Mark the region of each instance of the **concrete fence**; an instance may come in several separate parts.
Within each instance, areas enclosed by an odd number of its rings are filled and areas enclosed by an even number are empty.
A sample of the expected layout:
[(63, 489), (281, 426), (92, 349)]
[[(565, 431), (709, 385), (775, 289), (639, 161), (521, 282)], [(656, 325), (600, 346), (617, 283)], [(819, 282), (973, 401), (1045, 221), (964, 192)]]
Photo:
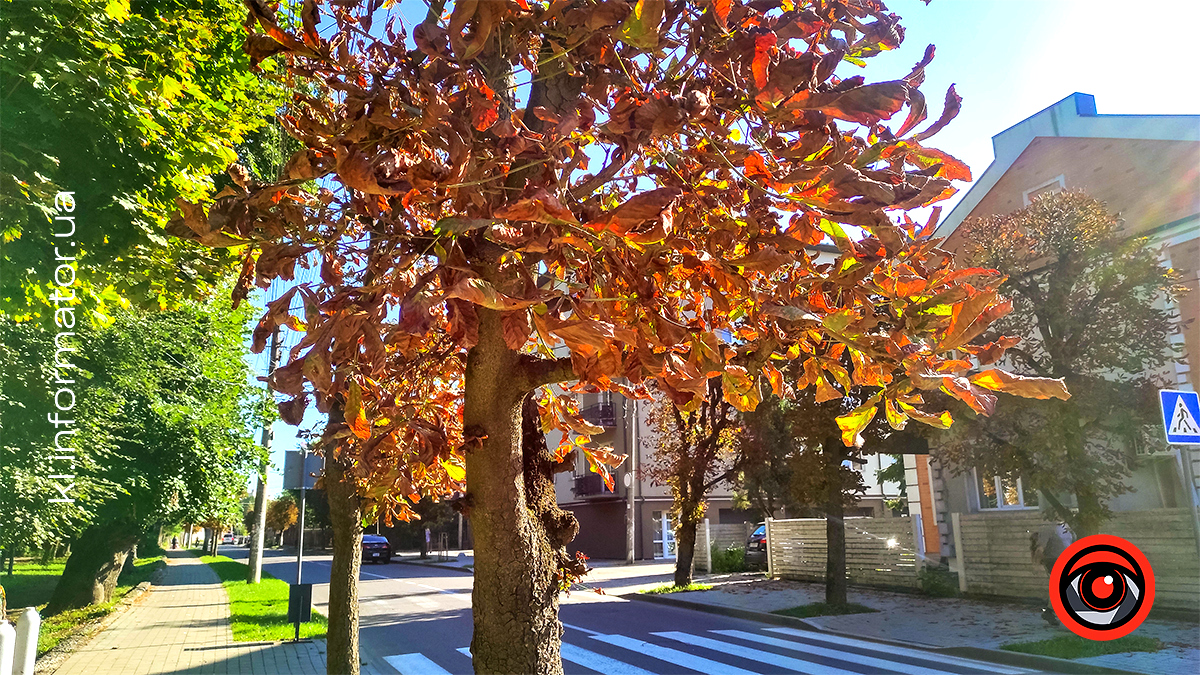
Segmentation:
[[(1055, 524), (1046, 521), (1038, 510), (1001, 510), (969, 514), (952, 514), (951, 522), (956, 546), (956, 566), (960, 571), (960, 589), (972, 593), (1009, 597), (1045, 599), (1048, 594), (1048, 574), (1043, 565), (1031, 556), (1030, 535)], [(1195, 531), (1188, 508), (1117, 512), (1101, 528), (1102, 532), (1123, 538), (1138, 547), (1150, 562), (1155, 578), (1155, 606), (1200, 610), (1200, 566)]]
[(34, 675), (41, 619), (36, 609), (29, 606), (19, 617), (15, 628), (0, 616), (0, 675)]
[[(849, 517), (844, 519), (846, 535), (846, 558), (847, 578), (852, 583), (890, 587), (916, 587), (918, 583), (918, 562), (921, 558), (918, 537), (919, 520), (911, 517), (883, 518)], [(768, 573), (770, 577), (814, 581), (824, 581), (826, 572), (826, 519), (768, 520)]]

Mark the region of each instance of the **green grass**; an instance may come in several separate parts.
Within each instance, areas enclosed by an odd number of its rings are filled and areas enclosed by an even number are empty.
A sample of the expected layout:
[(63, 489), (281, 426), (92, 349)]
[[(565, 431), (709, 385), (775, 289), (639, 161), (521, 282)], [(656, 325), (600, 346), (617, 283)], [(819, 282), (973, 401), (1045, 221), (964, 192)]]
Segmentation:
[[(294, 624), (287, 622), (289, 584), (264, 572), (260, 584), (246, 584), (247, 565), (223, 556), (201, 556), (201, 560), (210, 566), (222, 580), (230, 598), (232, 631), (235, 641), (276, 641), (294, 638)], [(327, 630), (327, 619), (314, 611), (314, 620), (300, 625), (300, 638), (324, 638)]]
[[(161, 564), (163, 555), (137, 559), (133, 570), (122, 575), (114, 592), (111, 602), (63, 612), (56, 615), (43, 617), (39, 635), (38, 655), (44, 654), (81, 626), (110, 614), (130, 590), (143, 581), (147, 581)], [(15, 619), (20, 610), (29, 606), (37, 607), (41, 612), (49, 600), (65, 565), (65, 558), (56, 560), (45, 566), (32, 562), (15, 564), (13, 576), (0, 576), (0, 583), (4, 588), (10, 610), (10, 618)]]
[(694, 582), (688, 585), (680, 587), (672, 584), (666, 584), (639, 592), (646, 594), (667, 594), (680, 592), (703, 591), (710, 590), (713, 586), (710, 584), (696, 583)]
[(822, 602), (818, 602), (785, 609), (777, 610), (770, 613), (798, 618), (810, 618), (814, 617), (878, 612), (878, 610), (855, 603), (839, 604), (832, 605)]
[(1162, 649), (1163, 645), (1159, 639), (1149, 637), (1129, 635), (1110, 641), (1093, 641), (1074, 635), (1062, 635), (1047, 640), (1013, 643), (1002, 645), (1001, 649), (1010, 651), (1068, 659), (1074, 659), (1129, 652), (1154, 652)]

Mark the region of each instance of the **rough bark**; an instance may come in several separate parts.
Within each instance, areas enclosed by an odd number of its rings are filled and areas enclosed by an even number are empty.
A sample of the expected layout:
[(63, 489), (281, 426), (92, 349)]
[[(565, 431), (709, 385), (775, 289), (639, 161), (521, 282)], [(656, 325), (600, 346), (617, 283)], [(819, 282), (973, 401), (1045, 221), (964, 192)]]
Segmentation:
[(68, 610), (109, 602), (128, 553), (137, 542), (140, 532), (135, 523), (125, 521), (94, 524), (84, 531), (72, 547), (72, 552), (46, 609), (46, 615), (52, 615)]
[(832, 437), (827, 439), (823, 445), (823, 452), (825, 456), (824, 469), (826, 473), (825, 485), (826, 489), (825, 501), (827, 550), (825, 603), (843, 605), (847, 603), (846, 550), (843, 487), (839, 470), (841, 463), (840, 439)]
[[(676, 540), (676, 562), (674, 574), (674, 583), (678, 588), (690, 585), (693, 580), (696, 537), (698, 523), (694, 520), (681, 518), (677, 529)], [(690, 508), (695, 509), (695, 505)]]
[(552, 479), (555, 468), (537, 420), (536, 404), (526, 395), (533, 387), (516, 352), (508, 348), (503, 339), (499, 312), (480, 308), (478, 342), (468, 353), (465, 392), (464, 427), (468, 442), (479, 439), (466, 456), (467, 480), (466, 505), (470, 510), (475, 546), (475, 573), (472, 599), (474, 628), (472, 651), (475, 673), (559, 675), (563, 670), (559, 651), (562, 629), (557, 615), (560, 571), (583, 572), (566, 557), (564, 545), (573, 539), (579, 527), (573, 516), (557, 508)]
[[(327, 674), (332, 675), (359, 675), (359, 629), (358, 584), (361, 563), (363, 531), (361, 505), (356, 488), (341, 461), (327, 451), (324, 485), (329, 505), (330, 520), (333, 528), (333, 556), (331, 567), (327, 640)], [(343, 421), (341, 408), (334, 407), (329, 418), (331, 425)]]

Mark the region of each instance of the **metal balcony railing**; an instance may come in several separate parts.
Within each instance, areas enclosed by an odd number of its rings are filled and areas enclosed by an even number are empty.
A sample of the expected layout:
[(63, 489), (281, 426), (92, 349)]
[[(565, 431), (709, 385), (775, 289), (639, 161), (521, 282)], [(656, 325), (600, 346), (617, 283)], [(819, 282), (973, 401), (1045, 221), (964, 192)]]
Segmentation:
[(598, 426), (605, 427), (611, 427), (615, 426), (615, 408), (611, 402), (604, 402), (585, 407), (580, 410), (581, 416), (587, 421)]
[(600, 494), (612, 494), (605, 485), (602, 478), (599, 474), (589, 472), (585, 474), (574, 477), (573, 493), (577, 496), (584, 496)]

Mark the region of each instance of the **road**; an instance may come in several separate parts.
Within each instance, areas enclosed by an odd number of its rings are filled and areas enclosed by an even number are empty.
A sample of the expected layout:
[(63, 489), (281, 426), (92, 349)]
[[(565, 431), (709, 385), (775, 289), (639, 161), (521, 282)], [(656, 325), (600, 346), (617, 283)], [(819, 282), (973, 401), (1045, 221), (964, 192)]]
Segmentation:
[[(606, 675), (664, 675), (676, 673), (727, 675), (806, 673), (814, 675), (846, 675), (887, 672), (935, 675), (950, 673), (1017, 673), (1030, 672), (1019, 668), (947, 656), (935, 652), (782, 627), (589, 592), (574, 593), (563, 601), (560, 614), (565, 629), (562, 652), (566, 674), (602, 673)], [(469, 652), (471, 633), (471, 575), (462, 572), (395, 562), (389, 565), (363, 565), (360, 578), (360, 645), (362, 658), (382, 672), (394, 671), (406, 675), (440, 675), (472, 673)], [(306, 556), (301, 581), (314, 583), (314, 603), (320, 611), (327, 605), (330, 555)], [(295, 579), (295, 558), (276, 551), (268, 551), (263, 568), (276, 577), (292, 583)], [(244, 561), (248, 549), (222, 545), (221, 554)], [(655, 579), (635, 577), (610, 582), (626, 585)], [(610, 576), (627, 575), (636, 568), (611, 569)]]

